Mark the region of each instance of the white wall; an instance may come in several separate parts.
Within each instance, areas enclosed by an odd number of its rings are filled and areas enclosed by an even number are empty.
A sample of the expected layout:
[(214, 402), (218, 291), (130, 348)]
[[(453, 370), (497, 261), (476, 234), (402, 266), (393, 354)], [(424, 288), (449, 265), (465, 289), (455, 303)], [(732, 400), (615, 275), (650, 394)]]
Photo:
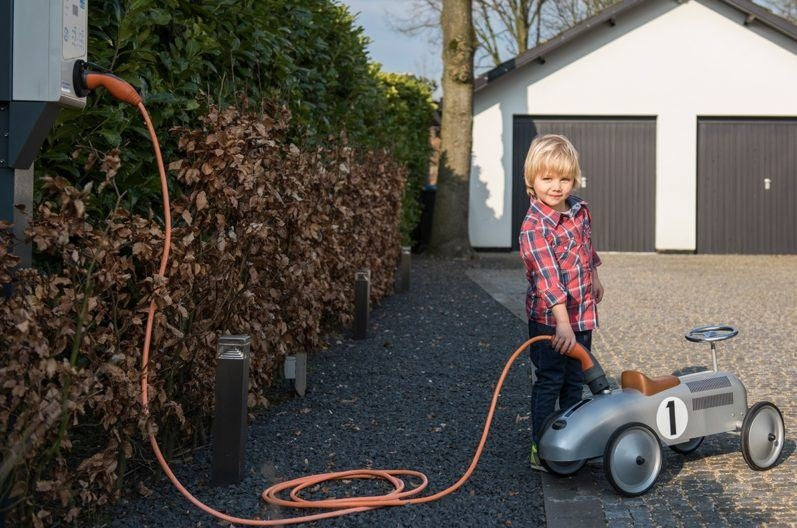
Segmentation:
[(759, 24), (742, 25), (746, 16), (717, 0), (692, 0), (682, 4), (667, 1), (651, 2), (618, 18), (616, 27), (605, 24), (553, 53), (544, 64), (533, 63), (506, 75), (475, 94), (469, 228), (472, 246), (495, 248), (512, 246), (512, 115), (638, 115), (657, 116), (656, 206), (656, 250), (693, 250), (696, 246), (696, 188), (697, 116), (797, 116), (797, 43)]

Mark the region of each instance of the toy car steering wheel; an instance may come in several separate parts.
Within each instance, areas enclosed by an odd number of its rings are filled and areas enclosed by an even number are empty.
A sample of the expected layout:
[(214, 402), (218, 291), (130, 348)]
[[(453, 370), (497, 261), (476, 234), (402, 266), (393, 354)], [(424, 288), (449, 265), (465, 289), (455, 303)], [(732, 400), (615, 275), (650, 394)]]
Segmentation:
[(708, 325), (695, 328), (684, 335), (686, 339), (693, 342), (712, 342), (726, 340), (734, 337), (738, 334), (738, 330), (734, 327), (726, 325)]

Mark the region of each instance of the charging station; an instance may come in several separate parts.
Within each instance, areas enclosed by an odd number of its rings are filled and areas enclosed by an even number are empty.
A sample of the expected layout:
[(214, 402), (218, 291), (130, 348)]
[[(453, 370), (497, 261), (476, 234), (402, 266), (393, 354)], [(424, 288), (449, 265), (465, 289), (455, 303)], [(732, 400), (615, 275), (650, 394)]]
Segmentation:
[(25, 268), (31, 265), (31, 245), (24, 242), (24, 231), (33, 212), (33, 162), (62, 107), (84, 108), (85, 94), (81, 97), (75, 87), (76, 61), (87, 59), (88, 19), (88, 0), (0, 0), (0, 220), (13, 223), (13, 233), (17, 241), (14, 253), (21, 258), (20, 265)]

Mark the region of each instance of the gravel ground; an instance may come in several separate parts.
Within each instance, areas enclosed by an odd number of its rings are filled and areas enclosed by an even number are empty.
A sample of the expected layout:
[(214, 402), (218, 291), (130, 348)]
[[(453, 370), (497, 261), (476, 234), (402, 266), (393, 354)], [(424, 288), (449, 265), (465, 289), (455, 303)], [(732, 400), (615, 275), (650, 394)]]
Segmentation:
[[(372, 309), (370, 337), (362, 341), (332, 337), (329, 348), (309, 356), (308, 395), (287, 399), (259, 413), (249, 428), (247, 451), (247, 476), (240, 485), (214, 489), (209, 486), (210, 449), (200, 450), (192, 461), (174, 466), (175, 473), (197, 497), (217, 509), (242, 517), (290, 517), (303, 512), (277, 511), (261, 502), (260, 491), (274, 483), (310, 474), (363, 467), (413, 469), (424, 472), (430, 480), (429, 495), (452, 485), (468, 467), (482, 430), (494, 385), (507, 358), (526, 337), (526, 326), (464, 275), (472, 263), (414, 258), (411, 292), (392, 296)], [(521, 356), (506, 381), (484, 454), (471, 479), (457, 492), (431, 504), (374, 510), (312, 524), (325, 527), (442, 527), (537, 526), (545, 524), (540, 477), (526, 465), (530, 438), (528, 358)], [(190, 505), (164, 478), (149, 484), (155, 493), (118, 504), (112, 513), (115, 520), (100, 526), (125, 527), (207, 527), (223, 525)], [(359, 494), (370, 489), (383, 494), (388, 486), (363, 482), (358, 488), (331, 486), (336, 494)]]

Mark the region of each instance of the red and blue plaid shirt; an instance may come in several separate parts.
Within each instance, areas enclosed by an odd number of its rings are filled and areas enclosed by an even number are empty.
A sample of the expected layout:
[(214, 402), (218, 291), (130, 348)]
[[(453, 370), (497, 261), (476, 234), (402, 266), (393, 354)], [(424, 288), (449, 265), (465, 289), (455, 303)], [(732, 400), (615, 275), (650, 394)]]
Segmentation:
[(601, 262), (591, 243), (591, 220), (586, 201), (571, 195), (567, 201), (570, 209), (562, 214), (532, 197), (530, 206), (521, 228), (519, 239), (520, 253), (524, 263), (529, 286), (527, 291), (526, 310), (530, 320), (550, 326), (557, 325), (551, 308), (556, 304), (565, 303), (573, 331), (590, 330), (598, 326), (597, 310), (592, 288), (592, 272)]

